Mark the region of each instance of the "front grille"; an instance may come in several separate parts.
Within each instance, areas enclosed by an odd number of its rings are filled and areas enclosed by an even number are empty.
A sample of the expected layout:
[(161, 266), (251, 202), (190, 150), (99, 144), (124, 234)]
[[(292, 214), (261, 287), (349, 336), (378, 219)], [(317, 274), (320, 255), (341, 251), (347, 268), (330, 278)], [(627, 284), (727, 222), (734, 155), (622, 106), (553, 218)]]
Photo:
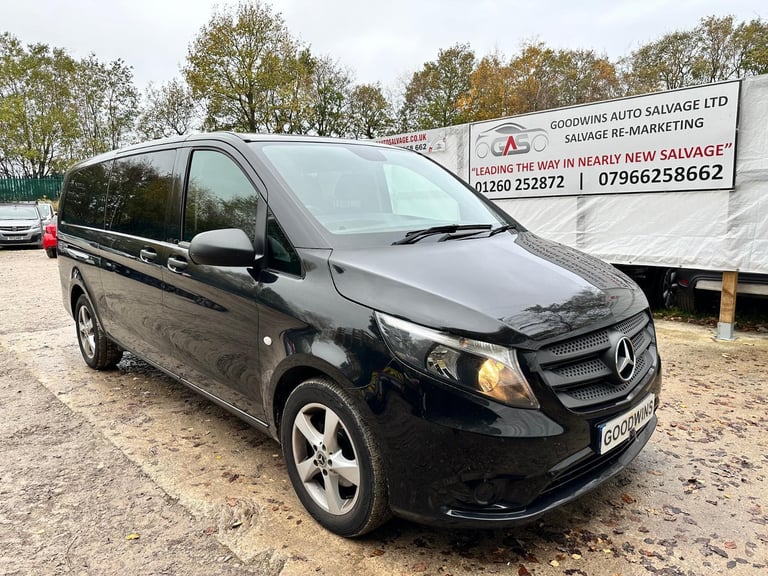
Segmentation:
[(648, 317), (646, 313), (641, 313), (615, 325), (615, 329), (623, 334), (628, 335), (636, 333), (639, 327), (646, 325), (648, 321)]
[(606, 346), (609, 344), (608, 335), (607, 331), (604, 330), (599, 332), (593, 333), (586, 336), (555, 345), (549, 348), (549, 351), (556, 356), (562, 357), (574, 354), (578, 354), (585, 350), (595, 347)]
[(0, 231), (5, 232), (27, 232), (35, 228), (32, 226), (0, 226)]
[[(618, 401), (630, 394), (633, 389), (642, 384), (657, 361), (655, 337), (650, 316), (647, 312), (643, 312), (610, 327), (547, 346), (538, 351), (536, 357), (542, 379), (553, 389), (564, 406), (575, 411), (590, 411), (605, 403)], [(614, 346), (623, 337), (630, 338), (635, 352), (635, 372), (629, 381), (622, 381), (615, 372), (614, 359)]]
[(577, 380), (581, 380), (603, 376), (610, 374), (609, 370), (605, 363), (600, 359), (587, 360), (589, 361), (570, 364), (553, 370), (561, 379), (566, 381)]

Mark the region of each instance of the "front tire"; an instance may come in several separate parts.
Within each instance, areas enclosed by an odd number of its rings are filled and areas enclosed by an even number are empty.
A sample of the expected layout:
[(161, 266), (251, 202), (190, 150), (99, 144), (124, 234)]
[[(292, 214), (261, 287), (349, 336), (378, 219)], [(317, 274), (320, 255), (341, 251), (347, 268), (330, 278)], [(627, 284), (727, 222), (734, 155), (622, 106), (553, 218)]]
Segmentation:
[(74, 315), (76, 324), (78, 342), (82, 356), (88, 366), (97, 370), (113, 369), (122, 357), (123, 352), (116, 344), (107, 337), (95, 316), (91, 302), (86, 295), (82, 294), (78, 299), (75, 305)]
[(318, 378), (305, 381), (292, 391), (287, 400), (281, 421), (281, 440), (284, 457), (292, 485), (305, 508), (324, 527), (340, 536), (351, 537), (360, 536), (377, 528), (389, 518), (385, 475), (381, 455), (374, 437), (351, 396), (329, 380)]

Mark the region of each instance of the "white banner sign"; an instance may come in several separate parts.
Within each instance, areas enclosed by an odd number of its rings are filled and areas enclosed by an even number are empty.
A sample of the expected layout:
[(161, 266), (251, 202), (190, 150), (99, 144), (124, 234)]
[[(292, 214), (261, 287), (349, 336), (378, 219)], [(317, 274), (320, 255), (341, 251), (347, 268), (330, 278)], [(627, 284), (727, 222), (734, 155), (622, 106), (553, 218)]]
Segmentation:
[(425, 131), (390, 136), (376, 139), (377, 143), (392, 145), (416, 151), (426, 155), (437, 152), (441, 152), (446, 150), (445, 128), (425, 130)]
[(734, 186), (736, 133), (740, 83), (736, 81), (690, 88), (555, 110), (472, 124), (470, 128), (469, 181), (478, 190), (493, 199), (643, 192), (730, 189)]

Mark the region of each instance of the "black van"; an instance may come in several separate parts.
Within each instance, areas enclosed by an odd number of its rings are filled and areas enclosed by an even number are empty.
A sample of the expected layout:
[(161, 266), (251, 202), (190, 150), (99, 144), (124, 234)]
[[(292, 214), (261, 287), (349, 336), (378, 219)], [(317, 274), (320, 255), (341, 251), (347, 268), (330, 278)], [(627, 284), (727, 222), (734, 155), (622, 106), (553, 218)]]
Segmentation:
[(303, 505), (326, 528), (345, 537), (365, 534), (393, 514), (429, 524), (495, 528), (525, 522), (583, 494), (626, 467), (648, 441), (654, 429), (662, 377), (654, 327), (644, 294), (630, 279), (607, 264), (569, 248), (538, 238), (449, 172), (417, 153), (373, 143), (304, 137), (215, 133), (156, 141), (116, 151), (80, 163), (66, 173), (59, 210), (59, 263), (64, 303), (73, 316), (83, 359), (94, 369), (114, 368), (125, 350), (145, 360), (280, 441), (290, 478)]

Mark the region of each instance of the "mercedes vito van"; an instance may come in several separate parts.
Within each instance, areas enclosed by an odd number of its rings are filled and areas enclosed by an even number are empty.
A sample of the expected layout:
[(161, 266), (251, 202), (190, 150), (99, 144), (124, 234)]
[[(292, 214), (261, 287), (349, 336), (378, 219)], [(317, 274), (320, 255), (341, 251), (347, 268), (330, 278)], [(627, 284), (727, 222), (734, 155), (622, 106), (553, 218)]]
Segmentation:
[(526, 522), (591, 490), (627, 466), (648, 441), (655, 427), (662, 378), (654, 325), (644, 294), (630, 279), (607, 264), (564, 246), (537, 237), (454, 175), (417, 153), (374, 143), (305, 137), (212, 133), (151, 142), (102, 155), (76, 165), (66, 175), (60, 202), (58, 244), (63, 303), (75, 319), (77, 337), (84, 361), (97, 371), (114, 367), (128, 350), (266, 433), (280, 443), (290, 479), (302, 504), (319, 523), (336, 534), (353, 537), (371, 531), (393, 514), (420, 522), (470, 527), (497, 527)]

